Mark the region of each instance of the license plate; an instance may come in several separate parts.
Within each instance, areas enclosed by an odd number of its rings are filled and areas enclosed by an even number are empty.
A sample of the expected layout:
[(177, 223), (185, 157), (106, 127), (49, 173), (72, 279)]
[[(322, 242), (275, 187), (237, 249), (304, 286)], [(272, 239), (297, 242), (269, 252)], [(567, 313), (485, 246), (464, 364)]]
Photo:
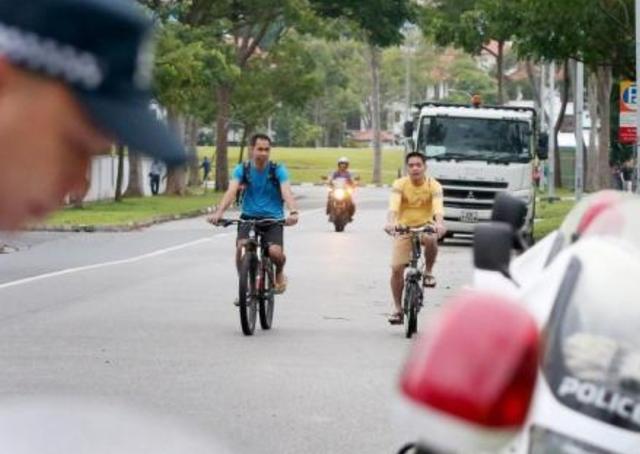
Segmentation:
[(478, 221), (478, 212), (476, 211), (462, 211), (460, 219), (461, 222), (468, 223), (477, 223)]

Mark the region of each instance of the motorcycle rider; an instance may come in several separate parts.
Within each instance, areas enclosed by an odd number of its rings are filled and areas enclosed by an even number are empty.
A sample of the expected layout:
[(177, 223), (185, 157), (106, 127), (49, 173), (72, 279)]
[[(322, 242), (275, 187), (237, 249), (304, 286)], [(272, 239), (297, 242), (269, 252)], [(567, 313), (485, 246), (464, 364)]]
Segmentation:
[(433, 223), (437, 234), (423, 234), (422, 239), (425, 257), (425, 271), (423, 283), (425, 287), (436, 287), (436, 282), (433, 271), (438, 251), (438, 238), (442, 238), (446, 232), (444, 220), (443, 191), (441, 185), (433, 178), (426, 175), (427, 168), (425, 155), (419, 152), (412, 152), (406, 155), (405, 161), (408, 171), (408, 176), (396, 180), (393, 184), (390, 200), (388, 218), (385, 231), (394, 237), (392, 261), (391, 287), (395, 311), (390, 316), (388, 320), (391, 325), (403, 324), (403, 314), (401, 302), (404, 284), (404, 270), (410, 260), (411, 250), (411, 240), (409, 235), (397, 235), (397, 227), (418, 227)]
[[(329, 176), (328, 183), (329, 187), (333, 189), (335, 181), (339, 179), (345, 180), (346, 188), (351, 189), (355, 188), (355, 179), (353, 175), (349, 170), (350, 163), (348, 158), (343, 156), (337, 162), (337, 169)], [(355, 205), (350, 197), (348, 201), (349, 205), (349, 212), (350, 218), (353, 218), (355, 211)], [(329, 215), (331, 206), (331, 192), (328, 197), (326, 209), (326, 214)]]

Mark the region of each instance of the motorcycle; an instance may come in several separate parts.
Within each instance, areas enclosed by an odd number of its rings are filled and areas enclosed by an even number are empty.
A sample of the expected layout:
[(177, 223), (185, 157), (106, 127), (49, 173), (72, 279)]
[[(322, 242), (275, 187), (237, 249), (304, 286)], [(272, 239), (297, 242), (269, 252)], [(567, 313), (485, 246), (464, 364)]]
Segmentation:
[(336, 232), (342, 232), (347, 224), (353, 221), (353, 215), (355, 211), (355, 206), (353, 198), (355, 187), (348, 183), (345, 178), (334, 179), (329, 189), (329, 195), (328, 210), (329, 222), (333, 223)]

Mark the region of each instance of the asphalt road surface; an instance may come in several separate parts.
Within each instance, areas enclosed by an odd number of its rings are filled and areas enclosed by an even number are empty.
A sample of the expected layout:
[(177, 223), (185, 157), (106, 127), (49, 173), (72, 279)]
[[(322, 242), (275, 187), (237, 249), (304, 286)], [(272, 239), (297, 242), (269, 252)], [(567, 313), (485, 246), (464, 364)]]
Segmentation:
[[(284, 232), (290, 289), (276, 300), (275, 329), (248, 337), (241, 334), (237, 309), (231, 304), (238, 290), (233, 261), (234, 231), (211, 227), (201, 218), (164, 224), (136, 233), (29, 233), (18, 236), (0, 235), (18, 251), (0, 256), (0, 397), (52, 395), (83, 396), (134, 405), (160, 415), (172, 415), (214, 436), (236, 453), (392, 453), (400, 441), (393, 428), (391, 410), (398, 372), (410, 345), (401, 328), (388, 326), (385, 318), (391, 307), (388, 280), (391, 241), (383, 232), (388, 189), (360, 189), (356, 219), (343, 233), (334, 233), (324, 214), (325, 189), (300, 186), (297, 191), (303, 214), (299, 225)], [(442, 246), (436, 270), (439, 287), (426, 293), (426, 309), (421, 312), (421, 326), (450, 295), (471, 279), (471, 249), (463, 243)]]

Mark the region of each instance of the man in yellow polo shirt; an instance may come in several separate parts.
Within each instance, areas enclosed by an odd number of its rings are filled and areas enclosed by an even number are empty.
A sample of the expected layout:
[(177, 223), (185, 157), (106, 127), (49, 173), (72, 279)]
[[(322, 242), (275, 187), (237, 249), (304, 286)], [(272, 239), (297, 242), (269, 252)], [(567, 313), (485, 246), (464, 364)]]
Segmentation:
[(388, 218), (385, 232), (395, 236), (393, 248), (392, 261), (391, 288), (395, 307), (395, 311), (389, 318), (390, 324), (403, 324), (403, 315), (401, 302), (404, 283), (404, 270), (410, 260), (411, 250), (411, 241), (409, 235), (396, 235), (397, 226), (412, 227), (420, 227), (432, 223), (437, 233), (433, 235), (425, 234), (422, 239), (425, 250), (425, 271), (424, 286), (429, 287), (435, 287), (436, 283), (433, 270), (438, 251), (438, 238), (445, 236), (443, 197), (442, 187), (435, 179), (426, 175), (426, 158), (421, 152), (411, 152), (406, 157), (408, 176), (395, 181), (390, 199)]

